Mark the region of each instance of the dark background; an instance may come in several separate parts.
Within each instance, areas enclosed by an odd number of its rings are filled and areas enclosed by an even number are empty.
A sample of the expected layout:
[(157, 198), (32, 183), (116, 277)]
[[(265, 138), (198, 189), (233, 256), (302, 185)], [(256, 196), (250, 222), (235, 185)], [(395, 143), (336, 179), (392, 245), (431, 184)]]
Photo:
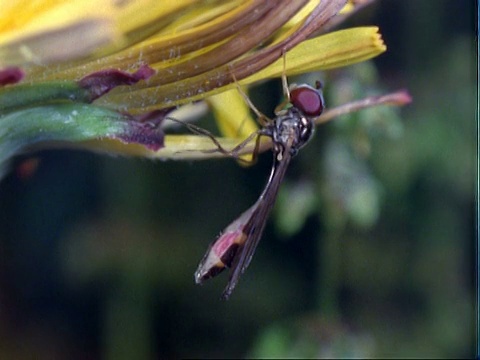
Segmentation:
[[(18, 158), (12, 172), (0, 184), (0, 358), (63, 358), (86, 359), (213, 357), (473, 357), (475, 353), (475, 260), (476, 122), (477, 70), (475, 37), (476, 13), (475, 1), (383, 0), (354, 17), (348, 25), (379, 25), (389, 51), (370, 63), (293, 80), (310, 82), (319, 77), (325, 82), (327, 104), (331, 107), (367, 95), (407, 88), (415, 100), (403, 109), (374, 109), (346, 117), (318, 128), (315, 139), (294, 159), (256, 255), (229, 302), (218, 301), (227, 279), (226, 273), (200, 287), (193, 284), (193, 273), (208, 244), (228, 223), (255, 202), (268, 176), (272, 156), (264, 154), (256, 165), (246, 169), (229, 159), (197, 162), (162, 162), (108, 157), (76, 151), (47, 151)], [(282, 95), (278, 80), (252, 88), (251, 98), (265, 113), (274, 108)], [(37, 171), (27, 177), (28, 168), (38, 163)], [(200, 124), (210, 126), (210, 118)]]

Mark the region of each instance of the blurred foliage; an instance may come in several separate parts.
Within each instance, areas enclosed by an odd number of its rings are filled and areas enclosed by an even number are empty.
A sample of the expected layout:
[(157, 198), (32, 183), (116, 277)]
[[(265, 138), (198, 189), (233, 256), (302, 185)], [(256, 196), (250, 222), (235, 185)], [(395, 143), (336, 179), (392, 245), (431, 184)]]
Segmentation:
[[(83, 358), (276, 357), (475, 357), (474, 285), (475, 134), (475, 56), (473, 2), (383, 0), (361, 12), (355, 22), (378, 24), (390, 50), (373, 64), (364, 64), (293, 81), (325, 80), (328, 104), (332, 105), (392, 89), (408, 87), (415, 101), (405, 109), (380, 108), (357, 113), (318, 128), (315, 139), (293, 160), (273, 214), (251, 266), (229, 302), (218, 301), (227, 277), (223, 275), (201, 287), (194, 286), (193, 273), (207, 245), (225, 225), (254, 202), (266, 180), (271, 160), (269, 155), (261, 156), (257, 165), (242, 169), (232, 160), (213, 160), (202, 162), (154, 162), (97, 156), (73, 151), (48, 151), (18, 159), (17, 169), (0, 184), (0, 358), (32, 358)], [(250, 95), (259, 108), (269, 114), (280, 99), (279, 80), (253, 88)], [(208, 127), (212, 119), (206, 118), (199, 125)], [(28, 164), (38, 165), (28, 172)]]

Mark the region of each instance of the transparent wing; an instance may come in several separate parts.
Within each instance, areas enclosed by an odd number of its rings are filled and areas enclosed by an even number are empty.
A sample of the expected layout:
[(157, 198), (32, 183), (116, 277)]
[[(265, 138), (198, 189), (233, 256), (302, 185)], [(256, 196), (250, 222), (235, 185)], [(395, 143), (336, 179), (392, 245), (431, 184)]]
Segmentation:
[(275, 202), (278, 191), (291, 159), (290, 151), (290, 147), (286, 147), (282, 153), (281, 160), (277, 161), (277, 154), (274, 152), (274, 163), (271, 175), (263, 192), (256, 204), (257, 206), (252, 212), (250, 217), (245, 226), (244, 231), (247, 237), (243, 246), (237, 252), (233, 261), (230, 275), (228, 283), (222, 295), (222, 299), (228, 299), (236, 286), (240, 277), (249, 265), (256, 248), (261, 237), (270, 212)]

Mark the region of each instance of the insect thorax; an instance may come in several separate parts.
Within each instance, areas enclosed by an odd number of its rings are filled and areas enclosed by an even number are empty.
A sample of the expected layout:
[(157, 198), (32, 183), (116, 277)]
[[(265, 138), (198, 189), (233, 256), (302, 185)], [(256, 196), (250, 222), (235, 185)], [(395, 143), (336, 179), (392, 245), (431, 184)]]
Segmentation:
[(302, 148), (312, 137), (314, 133), (314, 124), (312, 120), (302, 114), (299, 110), (294, 107), (292, 107), (279, 113), (273, 120), (271, 131), (273, 141), (275, 146), (280, 146), (284, 148), (290, 143), (291, 150), (290, 151), (292, 156), (296, 154), (300, 148)]

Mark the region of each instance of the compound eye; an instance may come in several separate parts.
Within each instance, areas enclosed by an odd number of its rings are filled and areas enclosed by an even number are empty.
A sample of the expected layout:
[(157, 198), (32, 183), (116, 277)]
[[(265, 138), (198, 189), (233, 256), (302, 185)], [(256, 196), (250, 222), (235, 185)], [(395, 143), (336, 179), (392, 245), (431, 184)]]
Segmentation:
[(290, 90), (290, 98), (291, 104), (307, 116), (320, 116), (324, 109), (324, 101), (322, 91), (319, 89), (315, 89), (307, 85), (300, 85)]

